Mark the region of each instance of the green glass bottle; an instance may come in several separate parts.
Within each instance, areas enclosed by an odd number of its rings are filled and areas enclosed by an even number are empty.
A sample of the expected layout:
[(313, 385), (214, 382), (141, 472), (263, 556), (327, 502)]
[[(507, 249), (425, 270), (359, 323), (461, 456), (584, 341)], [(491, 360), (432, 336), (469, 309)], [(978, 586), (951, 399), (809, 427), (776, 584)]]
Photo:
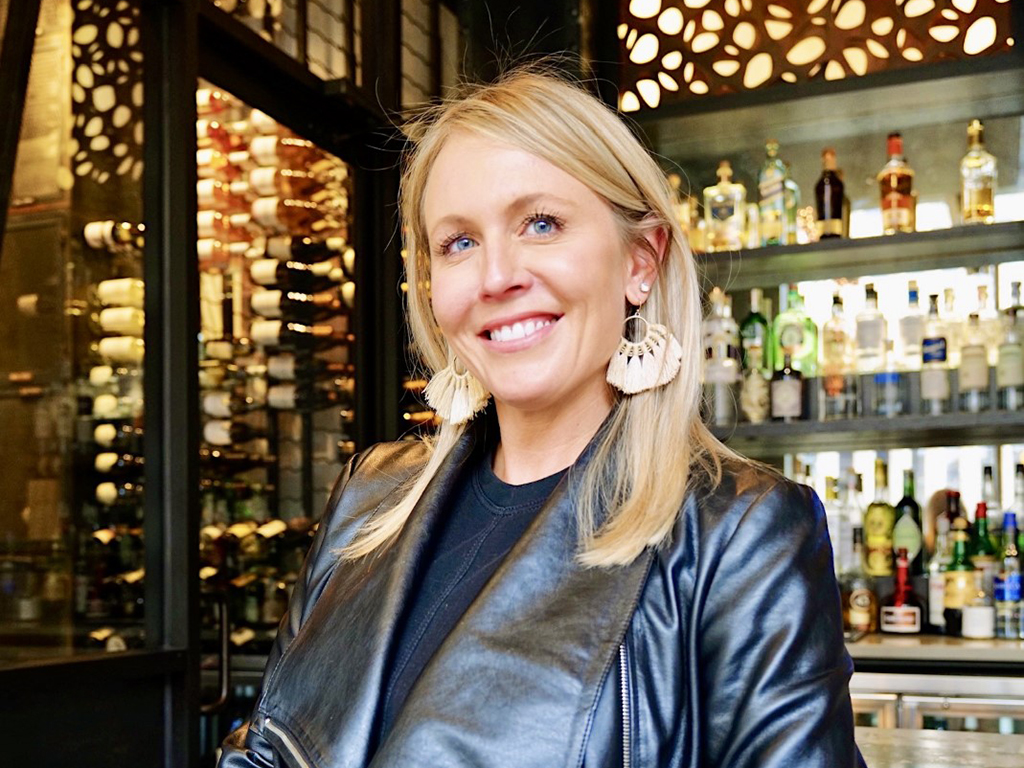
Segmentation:
[(888, 492), (887, 468), (883, 459), (875, 459), (875, 499), (866, 509), (863, 519), (866, 546), (865, 571), (870, 577), (891, 576), (893, 572), (893, 535), (896, 512), (894, 508), (886, 499)]
[(772, 329), (772, 335), (774, 343), (773, 363), (776, 370), (781, 370), (784, 353), (788, 352), (791, 356), (793, 368), (799, 371), (806, 378), (815, 378), (818, 374), (818, 330), (816, 325), (804, 310), (803, 301), (795, 284), (790, 284), (788, 292), (787, 308), (775, 318)]
[(945, 570), (944, 614), (946, 635), (961, 636), (962, 632), (963, 607), (971, 603), (975, 595), (975, 581), (974, 576), (975, 568), (968, 554), (969, 538), (967, 532), (968, 524), (966, 518), (959, 516), (953, 521), (952, 546), (952, 560)]
[(989, 533), (986, 502), (982, 501), (976, 506), (975, 521), (968, 547), (968, 553), (977, 569), (982, 572), (983, 587), (988, 594), (992, 594), (995, 576), (998, 570), (998, 550), (991, 542)]
[(766, 142), (766, 158), (759, 173), (758, 180), (761, 246), (785, 244), (786, 212), (786, 184), (788, 173), (785, 163), (778, 156), (779, 143), (773, 139)]
[(915, 499), (914, 475), (913, 470), (904, 470), (904, 487), (903, 496), (896, 505), (896, 520), (893, 531), (893, 545), (894, 553), (902, 549), (906, 550), (909, 563), (909, 570), (911, 575), (921, 575), (924, 570), (920, 506)]
[(742, 363), (744, 372), (756, 367), (766, 379), (770, 377), (773, 370), (773, 343), (771, 326), (762, 312), (763, 293), (761, 289), (755, 288), (750, 291), (750, 311), (741, 323), (740, 332), (742, 351)]

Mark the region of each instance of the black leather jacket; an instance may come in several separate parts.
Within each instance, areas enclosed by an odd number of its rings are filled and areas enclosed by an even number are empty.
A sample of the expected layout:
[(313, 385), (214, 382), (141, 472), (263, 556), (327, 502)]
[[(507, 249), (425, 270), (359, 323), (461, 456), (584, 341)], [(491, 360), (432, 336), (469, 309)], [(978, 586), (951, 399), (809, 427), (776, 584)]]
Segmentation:
[(570, 473), (427, 665), (383, 744), (375, 741), (388, 650), (429, 533), (477, 436), (471, 428), (432, 482), (396, 544), (378, 556), (340, 565), (335, 551), (349, 541), (367, 516), (396, 502), (407, 479), (425, 462), (426, 448), (416, 443), (380, 444), (352, 460), (339, 478), (268, 662), (263, 689), (250, 722), (225, 740), (220, 768), (388, 768), (402, 766), (449, 768), (689, 768), (848, 767), (864, 765), (854, 742), (848, 682), (853, 667), (843, 643), (839, 598), (822, 507), (812, 491), (753, 466), (727, 462), (723, 481), (715, 490), (694, 490), (686, 496), (671, 545), (615, 569), (583, 569), (573, 561), (577, 544)]

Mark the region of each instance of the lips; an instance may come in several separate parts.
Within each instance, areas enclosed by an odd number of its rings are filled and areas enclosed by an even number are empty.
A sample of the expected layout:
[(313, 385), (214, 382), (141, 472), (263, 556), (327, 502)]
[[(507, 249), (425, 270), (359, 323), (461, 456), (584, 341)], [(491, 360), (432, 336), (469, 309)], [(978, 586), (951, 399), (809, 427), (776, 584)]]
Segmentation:
[(541, 331), (556, 322), (561, 316), (548, 313), (525, 314), (512, 318), (503, 319), (489, 323), (481, 333), (482, 337), (491, 341), (504, 343), (526, 339)]

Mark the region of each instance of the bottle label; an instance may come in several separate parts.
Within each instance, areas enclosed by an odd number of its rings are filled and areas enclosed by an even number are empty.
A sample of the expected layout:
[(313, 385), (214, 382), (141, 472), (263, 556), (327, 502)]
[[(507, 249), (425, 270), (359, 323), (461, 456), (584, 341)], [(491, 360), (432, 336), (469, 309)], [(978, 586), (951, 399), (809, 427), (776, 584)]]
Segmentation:
[(944, 608), (961, 609), (972, 602), (975, 594), (974, 571), (945, 571), (945, 581)]
[(932, 572), (929, 576), (928, 582), (929, 586), (929, 622), (932, 626), (939, 627), (945, 627), (944, 611), (945, 595), (945, 583), (944, 574), (940, 573)]
[(739, 375), (738, 367), (730, 357), (726, 359), (715, 359), (709, 360), (705, 366), (704, 377), (706, 383), (713, 384), (733, 384), (737, 382)]
[(1009, 572), (1003, 571), (998, 574), (994, 579), (994, 600), (997, 602), (1010, 602), (1015, 603), (1021, 601), (1021, 575), (1019, 571), (1013, 571)]
[(765, 421), (769, 415), (769, 384), (758, 369), (754, 368), (745, 372), (739, 400), (742, 412), (749, 422), (756, 424)]
[(904, 605), (902, 606), (882, 606), (880, 628), (884, 632), (907, 634), (916, 634), (922, 631), (921, 618), (921, 609), (916, 606)]
[(1021, 345), (1013, 343), (1004, 343), (999, 348), (999, 355), (996, 373), (998, 388), (1004, 388), (1024, 386), (1024, 357)]
[(261, 167), (252, 170), (249, 175), (249, 186), (260, 196), (272, 196), (276, 194), (278, 189), (277, 182), (277, 175), (278, 169), (275, 167)]
[(774, 418), (800, 418), (802, 413), (802, 382), (798, 379), (772, 380), (771, 387), (771, 413)]
[(291, 410), (296, 408), (296, 388), (294, 384), (285, 384), (272, 386), (267, 390), (267, 402), (270, 407), (276, 409)]
[(881, 351), (884, 347), (885, 328), (884, 323), (878, 320), (871, 320), (857, 323), (856, 332), (856, 338), (858, 350), (862, 352), (873, 350)]
[(108, 306), (114, 306), (133, 307), (139, 309), (143, 308), (144, 294), (144, 285), (142, 281), (134, 278), (117, 278), (103, 281), (97, 284), (97, 296), (101, 303)]
[(736, 212), (735, 206), (731, 200), (715, 202), (710, 208), (712, 218), (720, 222), (725, 222), (732, 218)]
[(794, 322), (783, 325), (779, 333), (779, 344), (785, 349), (796, 350), (802, 346), (804, 339), (804, 329), (801, 323)]
[(260, 285), (266, 286), (276, 284), (277, 280), (277, 272), (280, 262), (276, 259), (258, 259), (253, 262), (250, 269), (250, 273), (253, 281)]
[(279, 197), (262, 197), (253, 201), (251, 207), (251, 211), (253, 219), (263, 226), (272, 229), (280, 230), (285, 229), (278, 217), (277, 212), (279, 201)]
[(271, 135), (254, 137), (250, 143), (250, 153), (256, 162), (262, 166), (273, 166), (278, 164), (277, 149), (278, 140), (277, 136)]
[(947, 360), (947, 340), (943, 337), (931, 338), (924, 338), (922, 341), (922, 359), (924, 363), (945, 363)]
[(920, 527), (908, 513), (900, 517), (893, 530), (893, 550), (906, 549), (908, 561), (913, 561), (921, 550), (922, 542), (922, 533)]
[(959, 373), (959, 384), (961, 391), (968, 390), (988, 390), (988, 370), (987, 355), (985, 347), (981, 345), (969, 345), (961, 348), (961, 361)]
[(843, 232), (843, 221), (839, 218), (831, 218), (827, 219), (819, 219), (816, 221), (819, 236), (842, 236)]
[(849, 596), (849, 621), (851, 628), (857, 630), (870, 631), (874, 623), (873, 609), (875, 602), (875, 595), (868, 589), (854, 589)]
[(990, 605), (967, 605), (963, 607), (961, 635), (966, 638), (985, 639), (995, 637), (995, 608)]
[(277, 355), (270, 357), (267, 361), (267, 373), (272, 378), (280, 380), (293, 380), (296, 378), (295, 367), (295, 358), (290, 355)]
[(950, 395), (950, 387), (948, 370), (944, 368), (938, 369), (927, 369), (922, 371), (920, 379), (921, 383), (921, 395), (924, 400), (947, 400)]
[(209, 392), (204, 395), (202, 405), (204, 413), (210, 416), (218, 418), (230, 418), (232, 414), (230, 408), (230, 394), (222, 391)]
[(909, 229), (912, 223), (911, 200), (909, 196), (893, 192), (884, 196), (882, 200), (882, 213), (883, 225), (885, 229)]
[(264, 317), (275, 318), (281, 318), (283, 293), (279, 290), (269, 290), (263, 289), (253, 293), (250, 300), (252, 309), (258, 314)]

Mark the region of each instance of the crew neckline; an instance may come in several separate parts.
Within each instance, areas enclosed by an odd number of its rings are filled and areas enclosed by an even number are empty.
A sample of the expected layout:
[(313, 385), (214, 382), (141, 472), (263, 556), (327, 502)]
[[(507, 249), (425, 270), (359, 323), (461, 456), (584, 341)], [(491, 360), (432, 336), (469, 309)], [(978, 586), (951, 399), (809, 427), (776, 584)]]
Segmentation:
[(505, 482), (496, 475), (492, 469), (493, 449), (489, 447), (482, 455), (473, 474), (473, 484), (480, 498), (494, 514), (511, 514), (540, 506), (547, 500), (569, 468), (567, 467), (543, 478), (523, 484), (513, 484)]

